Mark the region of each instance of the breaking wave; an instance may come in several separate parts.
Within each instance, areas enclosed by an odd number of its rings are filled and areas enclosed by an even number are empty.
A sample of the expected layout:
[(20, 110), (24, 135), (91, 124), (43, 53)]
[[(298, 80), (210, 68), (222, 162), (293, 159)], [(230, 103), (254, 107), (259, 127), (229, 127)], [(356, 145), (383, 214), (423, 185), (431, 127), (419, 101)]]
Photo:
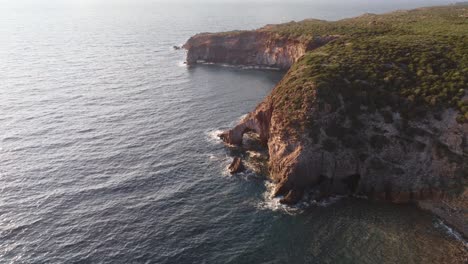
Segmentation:
[(222, 143), (222, 141), (219, 137), (218, 135), (224, 131), (218, 129), (217, 130), (207, 131), (206, 134), (205, 132), (207, 141), (211, 143), (216, 144)]
[(434, 224), (435, 227), (440, 229), (442, 230), (448, 235), (459, 241), (468, 249), (468, 241), (464, 239), (462, 235), (455, 230), (450, 227), (444, 223), (441, 219), (437, 219), (437, 220)]
[(300, 208), (300, 205), (292, 206), (285, 205), (280, 203), (280, 201), (282, 197), (274, 197), (274, 194), (275, 184), (271, 182), (267, 181), (265, 181), (265, 185), (266, 189), (262, 196), (262, 200), (257, 204), (257, 208), (261, 210), (266, 210), (277, 211), (291, 215), (295, 215), (300, 213), (304, 211)]
[(258, 204), (257, 209), (267, 210), (278, 211), (292, 215), (302, 213), (305, 209), (313, 206), (318, 207), (327, 207), (332, 205), (338, 202), (344, 198), (344, 196), (335, 196), (320, 200), (319, 201), (310, 199), (307, 194), (305, 196), (300, 202), (293, 206), (282, 204), (281, 205), (280, 201), (283, 197), (282, 196), (274, 197), (274, 192), (275, 184), (266, 180), (265, 184), (266, 190), (262, 196), (262, 201)]

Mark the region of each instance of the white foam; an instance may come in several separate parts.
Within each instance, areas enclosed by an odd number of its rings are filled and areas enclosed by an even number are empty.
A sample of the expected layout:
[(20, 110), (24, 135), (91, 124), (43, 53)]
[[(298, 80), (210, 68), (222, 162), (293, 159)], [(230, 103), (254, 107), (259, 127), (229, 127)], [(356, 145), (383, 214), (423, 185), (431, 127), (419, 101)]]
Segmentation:
[(344, 196), (333, 196), (319, 201), (313, 200), (311, 203), (314, 205), (321, 207), (327, 207), (336, 203), (341, 200)]
[(218, 144), (222, 143), (222, 141), (219, 137), (219, 133), (220, 134), (224, 131), (220, 130), (215, 130), (211, 131), (208, 131), (205, 133), (207, 137), (207, 141), (211, 143)]
[(243, 70), (263, 70), (278, 71), (281, 69), (277, 67), (261, 66), (241, 66), (239, 67)]
[(291, 215), (295, 215), (302, 212), (302, 209), (298, 206), (290, 206), (279, 203), (282, 197), (274, 197), (274, 192), (275, 184), (267, 181), (265, 183), (266, 190), (263, 195), (262, 200), (261, 202), (257, 204), (257, 208), (261, 210), (266, 210), (277, 211)]
[[(168, 47), (171, 51), (184, 51), (185, 49), (183, 47), (184, 44), (174, 44), (176, 45), (172, 45)], [(180, 49), (175, 49), (175, 47), (177, 47)]]
[(238, 122), (240, 122), (244, 120), (248, 115), (249, 114), (245, 114), (243, 115), (238, 118)]
[(187, 63), (184, 61), (178, 61), (177, 64), (178, 67), (182, 67), (186, 68), (187, 67)]
[(215, 65), (221, 67), (230, 68), (234, 68), (242, 70), (261, 70), (276, 71), (280, 71), (281, 69), (277, 67), (264, 66), (260, 66), (252, 65), (254, 66), (241, 65), (237, 65), (222, 63), (207, 62), (204, 60), (197, 60), (196, 62), (197, 64), (206, 65)]
[(262, 200), (257, 206), (258, 209), (265, 210), (277, 211), (289, 214), (294, 215), (301, 213), (307, 208), (313, 206), (323, 207), (327, 207), (336, 203), (346, 196), (336, 196), (325, 199), (318, 201), (314, 200), (310, 201), (307, 194), (304, 197), (300, 202), (293, 206), (285, 205), (280, 203), (280, 200), (284, 197), (274, 197), (275, 184), (267, 181), (265, 184), (266, 190), (263, 195)]
[[(217, 143), (215, 144), (223, 143), (219, 136), (219, 135), (225, 131), (218, 129), (210, 131), (208, 131), (204, 132), (207, 136), (207, 140), (212, 143)], [(231, 122), (228, 126), (229, 127), (234, 127), (244, 119), (246, 118), (248, 114), (244, 114), (237, 119)]]
[(225, 165), (221, 173), (222, 176), (227, 176), (225, 177), (231, 176), (231, 174), (229, 170), (229, 165), (226, 166)]
[[(226, 155), (221, 164), (223, 165), (222, 173), (221, 171), (222, 176), (230, 177), (234, 175), (230, 173), (229, 167), (231, 164), (233, 157)], [(236, 173), (236, 176), (244, 176), (244, 172), (240, 172), (242, 173)]]
[(467, 249), (468, 247), (468, 241), (465, 240), (462, 235), (455, 230), (450, 227), (444, 223), (441, 219), (438, 219), (434, 224), (435, 227), (438, 228), (442, 229), (446, 234), (463, 243), (463, 244)]
[(231, 175), (228, 168), (231, 162), (232, 159), (233, 158), (227, 155), (223, 155), (207, 154), (208, 160), (213, 163), (218, 165), (222, 176), (231, 176)]
[(248, 115), (248, 114), (248, 113), (241, 116), (235, 120), (234, 120), (231, 122), (230, 122), (228, 126), (230, 127), (234, 127), (244, 120)]
[(222, 159), (222, 158), (213, 154), (208, 154), (209, 160), (213, 161), (217, 161)]
[(263, 154), (257, 151), (249, 150), (246, 151), (246, 152), (249, 156), (254, 158), (258, 158), (262, 157)]

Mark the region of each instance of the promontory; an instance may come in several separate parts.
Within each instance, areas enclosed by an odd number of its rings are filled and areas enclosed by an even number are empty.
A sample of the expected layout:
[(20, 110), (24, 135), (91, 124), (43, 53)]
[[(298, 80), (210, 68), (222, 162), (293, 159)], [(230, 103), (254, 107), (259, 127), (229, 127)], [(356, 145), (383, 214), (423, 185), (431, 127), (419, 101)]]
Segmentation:
[(255, 31), (239, 31), (219, 33), (201, 33), (190, 38), (184, 46), (187, 51), (187, 63), (191, 65), (203, 62), (278, 68), (288, 71), (284, 77), (264, 100), (236, 126), (220, 135), (227, 144), (242, 145), (245, 132), (256, 133), (264, 145), (268, 147), (269, 159), (269, 179), (276, 184), (275, 195), (282, 197), (282, 203), (295, 204), (308, 192), (317, 199), (335, 195), (350, 195), (399, 203), (414, 203), (437, 214), (467, 237), (468, 201), (468, 6), (461, 4), (394, 12), (380, 15), (368, 14), (332, 22), (312, 19), (276, 25), (268, 25)]

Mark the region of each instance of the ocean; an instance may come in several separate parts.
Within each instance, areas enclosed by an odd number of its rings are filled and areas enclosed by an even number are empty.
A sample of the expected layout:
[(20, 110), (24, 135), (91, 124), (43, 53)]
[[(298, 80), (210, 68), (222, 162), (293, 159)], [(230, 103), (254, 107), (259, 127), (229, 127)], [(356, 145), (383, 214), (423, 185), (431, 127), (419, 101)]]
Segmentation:
[(166, 4), (148, 1), (19, 1), (2, 3), (0, 10), (0, 263), (450, 263), (454, 256), (466, 255), (466, 249), (455, 233), (434, 216), (410, 206), (400, 206), (353, 198), (338, 197), (321, 202), (307, 201), (293, 207), (284, 206), (271, 196), (272, 184), (251, 170), (231, 177), (226, 168), (232, 159), (233, 150), (225, 147), (215, 136), (219, 131), (230, 127), (259, 103), (283, 76), (285, 72), (210, 65), (188, 67), (184, 64), (185, 52), (171, 47), (182, 44), (195, 33), (257, 28), (264, 25), (314, 17), (333, 20), (369, 12), (379, 13), (401, 8), (414, 8), (418, 3), (347, 5), (308, 4), (192, 3)]

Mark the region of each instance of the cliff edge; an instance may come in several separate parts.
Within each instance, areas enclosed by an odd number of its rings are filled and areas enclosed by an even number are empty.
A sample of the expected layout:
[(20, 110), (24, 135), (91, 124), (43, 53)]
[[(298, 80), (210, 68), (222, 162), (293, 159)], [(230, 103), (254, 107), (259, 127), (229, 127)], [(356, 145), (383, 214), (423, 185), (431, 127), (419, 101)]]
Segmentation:
[(332, 40), (336, 39), (339, 36), (326, 36), (314, 38), (304, 37), (300, 36), (296, 37), (290, 37), (260, 29), (256, 31), (240, 31), (228, 32), (220, 34), (202, 33), (194, 36), (189, 39), (183, 47), (188, 50), (187, 61), (189, 65), (206, 62), (207, 63), (222, 63), (234, 65), (253, 66), (288, 69), (301, 57), (308, 51), (324, 45)]

